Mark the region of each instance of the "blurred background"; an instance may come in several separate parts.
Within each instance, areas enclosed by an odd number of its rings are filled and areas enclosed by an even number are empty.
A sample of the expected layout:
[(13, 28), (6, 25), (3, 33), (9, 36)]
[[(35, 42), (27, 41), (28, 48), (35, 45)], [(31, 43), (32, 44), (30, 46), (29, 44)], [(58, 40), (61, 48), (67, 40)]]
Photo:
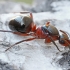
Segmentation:
[(12, 1), (19, 2), (24, 2), (28, 4), (32, 4), (33, 0), (14, 0)]
[(45, 11), (55, 12), (55, 10), (54, 10), (52, 5), (50, 5), (54, 2), (55, 2), (59, 1), (58, 2), (63, 0), (0, 0), (0, 13), (5, 13), (14, 12), (27, 11), (36, 12), (34, 13), (39, 12), (47, 12)]
[(18, 2), (22, 2), (30, 4), (34, 1), (32, 0), (0, 0), (1, 1), (9, 1)]

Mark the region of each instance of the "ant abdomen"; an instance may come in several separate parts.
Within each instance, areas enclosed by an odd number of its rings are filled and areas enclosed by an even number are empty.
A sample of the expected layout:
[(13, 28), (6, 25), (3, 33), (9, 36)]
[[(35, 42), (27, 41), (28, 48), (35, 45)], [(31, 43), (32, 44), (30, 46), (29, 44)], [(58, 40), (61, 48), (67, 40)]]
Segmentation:
[(10, 20), (9, 24), (9, 28), (14, 31), (19, 31), (17, 32), (25, 33), (27, 30), (30, 24), (33, 22), (31, 18), (26, 16), (25, 17), (21, 16), (18, 16), (14, 18), (15, 19)]

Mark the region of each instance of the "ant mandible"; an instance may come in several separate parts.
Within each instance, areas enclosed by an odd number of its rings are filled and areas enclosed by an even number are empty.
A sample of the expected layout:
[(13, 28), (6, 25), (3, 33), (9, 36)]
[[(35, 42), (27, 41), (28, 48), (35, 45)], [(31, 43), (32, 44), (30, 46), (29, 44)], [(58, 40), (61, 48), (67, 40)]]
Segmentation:
[[(20, 12), (21, 15), (15, 17), (15, 18), (10, 20), (9, 23), (9, 28), (13, 31), (0, 30), (0, 32), (8, 32), (22, 36), (31, 36), (33, 37), (25, 40), (23, 40), (18, 42), (14, 44), (5, 50), (6, 51), (10, 49), (12, 47), (16, 45), (25, 41), (30, 41), (36, 39), (45, 39), (45, 43), (51, 43), (52, 42), (56, 47), (59, 51), (60, 51), (60, 50), (56, 44), (55, 41), (58, 40), (59, 40), (59, 43), (64, 46), (70, 46), (70, 41), (68, 37), (68, 36), (65, 31), (60, 30), (62, 33), (62, 35), (59, 35), (59, 30), (58, 32), (57, 28), (52, 25), (50, 25), (50, 22), (47, 22), (44, 26), (38, 27), (37, 28), (33, 21), (33, 17), (32, 13), (28, 12)], [(30, 16), (24, 16), (23, 18), (22, 14), (26, 14), (24, 13), (30, 13)]]

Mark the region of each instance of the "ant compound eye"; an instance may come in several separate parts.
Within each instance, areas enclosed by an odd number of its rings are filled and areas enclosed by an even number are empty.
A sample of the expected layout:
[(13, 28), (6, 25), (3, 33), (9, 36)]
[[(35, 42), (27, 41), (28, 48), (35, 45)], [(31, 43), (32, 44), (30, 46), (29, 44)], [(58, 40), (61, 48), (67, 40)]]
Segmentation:
[(62, 44), (65, 44), (65, 41), (63, 40), (58, 41)]
[(60, 42), (63, 44), (66, 42), (63, 40)]

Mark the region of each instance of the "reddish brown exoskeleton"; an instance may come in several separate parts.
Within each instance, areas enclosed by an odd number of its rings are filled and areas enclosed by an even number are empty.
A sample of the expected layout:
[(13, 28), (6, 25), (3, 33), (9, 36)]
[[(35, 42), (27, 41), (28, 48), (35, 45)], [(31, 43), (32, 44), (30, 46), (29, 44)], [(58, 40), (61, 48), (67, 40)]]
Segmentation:
[(57, 40), (59, 40), (59, 43), (64, 46), (69, 46), (70, 42), (70, 41), (67, 35), (64, 31), (60, 30), (63, 34), (62, 35), (61, 37), (59, 34), (59, 32), (56, 27), (50, 24), (50, 22), (47, 22), (44, 26), (38, 27), (36, 27), (35, 23), (33, 21), (33, 16), (31, 12), (30, 15), (31, 16), (24, 16), (23, 18), (22, 14), (26, 13), (30, 13), (28, 12), (21, 12), (20, 11), (21, 15), (17, 16), (13, 19), (11, 19), (9, 23), (9, 28), (13, 31), (0, 30), (0, 32), (10, 32), (14, 34), (16, 34), (22, 36), (31, 36), (33, 37), (25, 40), (23, 40), (18, 42), (14, 44), (4, 51), (10, 50), (9, 49), (15, 45), (16, 45), (22, 42), (29, 41), (36, 39), (45, 39), (45, 43), (51, 43), (52, 42), (56, 47), (59, 51), (60, 51), (58, 47), (55, 42)]

